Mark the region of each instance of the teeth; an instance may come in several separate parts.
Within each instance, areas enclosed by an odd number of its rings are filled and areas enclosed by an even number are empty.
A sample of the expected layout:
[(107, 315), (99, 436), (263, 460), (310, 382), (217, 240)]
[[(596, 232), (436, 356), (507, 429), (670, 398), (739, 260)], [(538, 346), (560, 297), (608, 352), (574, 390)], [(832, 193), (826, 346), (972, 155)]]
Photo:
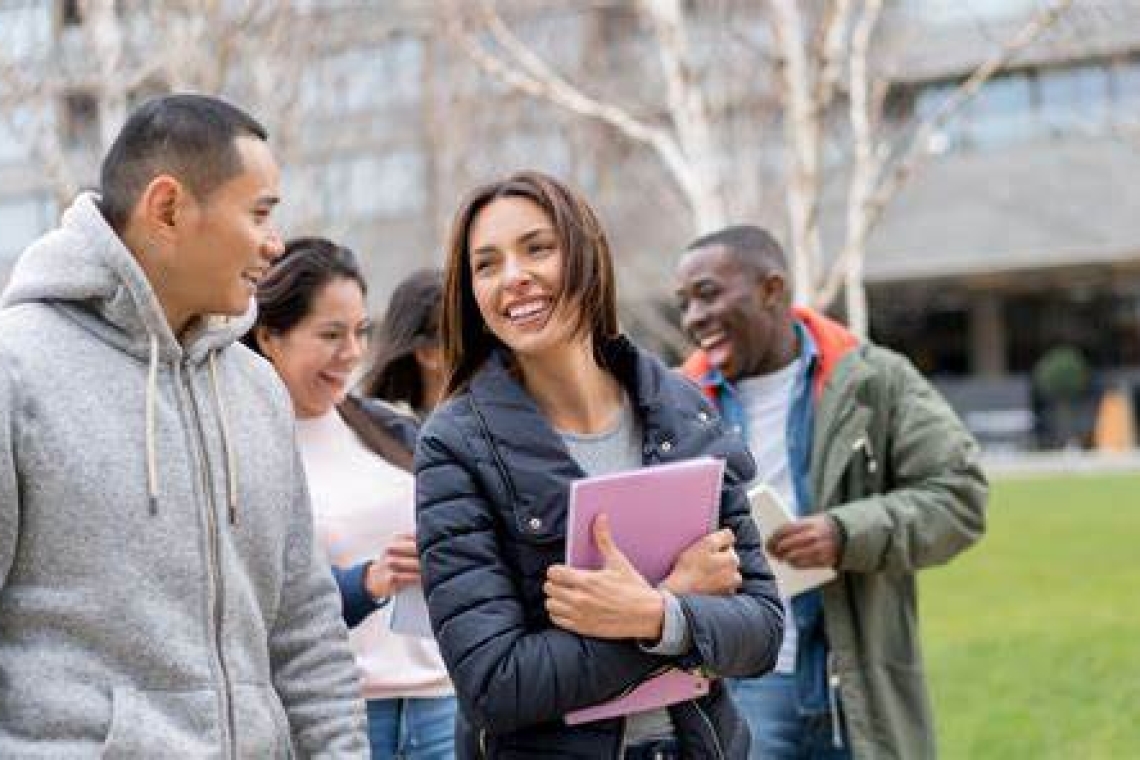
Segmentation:
[(715, 333), (701, 338), (699, 342), (700, 346), (705, 349), (713, 347), (721, 342), (725, 339), (725, 335), (722, 333)]
[(545, 304), (541, 302), (534, 302), (520, 306), (513, 307), (507, 311), (510, 318), (515, 320), (522, 319), (533, 316), (539, 313), (545, 308)]

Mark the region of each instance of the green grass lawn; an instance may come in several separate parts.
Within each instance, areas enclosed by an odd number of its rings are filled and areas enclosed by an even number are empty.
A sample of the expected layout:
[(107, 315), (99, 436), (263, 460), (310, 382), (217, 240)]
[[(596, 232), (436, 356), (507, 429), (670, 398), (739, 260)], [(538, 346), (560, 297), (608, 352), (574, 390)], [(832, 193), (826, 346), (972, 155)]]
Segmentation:
[(1140, 758), (1140, 475), (1102, 475), (997, 481), (993, 487), (987, 535), (981, 543), (946, 567), (925, 571), (921, 577), (923, 639), (938, 720), (941, 753), (944, 758)]

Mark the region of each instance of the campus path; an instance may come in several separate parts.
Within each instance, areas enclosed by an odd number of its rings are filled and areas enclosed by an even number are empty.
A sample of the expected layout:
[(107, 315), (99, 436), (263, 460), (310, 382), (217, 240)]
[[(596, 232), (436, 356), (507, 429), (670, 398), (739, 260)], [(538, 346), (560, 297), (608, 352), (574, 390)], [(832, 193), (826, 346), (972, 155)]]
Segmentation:
[(988, 475), (999, 478), (1052, 476), (1065, 474), (1086, 475), (1121, 472), (1140, 472), (1140, 448), (1127, 453), (1106, 453), (1081, 451), (1034, 452), (983, 456), (984, 469)]

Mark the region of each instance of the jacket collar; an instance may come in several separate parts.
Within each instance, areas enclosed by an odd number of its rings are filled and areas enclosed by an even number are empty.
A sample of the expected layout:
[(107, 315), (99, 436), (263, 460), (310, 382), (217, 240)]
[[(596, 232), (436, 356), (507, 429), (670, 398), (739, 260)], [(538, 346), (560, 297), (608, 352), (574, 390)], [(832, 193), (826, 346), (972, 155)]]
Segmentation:
[[(819, 313), (805, 307), (794, 307), (793, 314), (814, 341), (818, 354), (818, 365), (813, 378), (813, 391), (817, 400), (843, 358), (860, 345), (860, 340), (843, 325)], [(718, 388), (728, 385), (727, 380), (710, 362), (706, 353), (698, 349), (691, 354), (682, 366), (682, 373), (700, 386), (707, 397), (716, 401)]]
[[(518, 530), (537, 540), (552, 540), (564, 535), (566, 484), (586, 475), (569, 453), (561, 437), (544, 416), (511, 369), (509, 354), (500, 349), (493, 352), (472, 379), (468, 391), (472, 410), (483, 433), (488, 439), (496, 466), (509, 489)], [(660, 421), (661, 374), (666, 370), (654, 371), (652, 361), (623, 336), (606, 342), (601, 351), (604, 362), (626, 389), (647, 437), (652, 427)]]
[[(645, 420), (662, 404), (661, 376), (652, 367), (652, 360), (623, 335), (607, 340), (600, 351), (604, 364), (614, 375), (626, 391), (640, 419)], [(509, 352), (496, 348), (470, 382), (470, 392), (473, 400), (485, 410), (498, 409), (505, 412), (532, 414), (553, 433), (537, 406), (513, 372)], [(530, 424), (523, 426), (529, 429), (536, 427)]]

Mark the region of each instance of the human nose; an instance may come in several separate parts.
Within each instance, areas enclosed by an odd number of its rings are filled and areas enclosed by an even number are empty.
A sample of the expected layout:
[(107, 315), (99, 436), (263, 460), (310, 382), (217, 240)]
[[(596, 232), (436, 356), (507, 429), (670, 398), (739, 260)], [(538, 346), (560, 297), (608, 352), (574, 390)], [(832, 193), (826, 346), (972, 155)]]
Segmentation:
[(367, 336), (353, 332), (348, 332), (342, 340), (340, 346), (341, 359), (349, 361), (355, 364), (362, 359), (367, 349)]
[(690, 334), (706, 320), (707, 314), (707, 309), (694, 298), (686, 303), (682, 306), (681, 321), (683, 329)]
[(284, 243), (279, 233), (275, 230), (270, 230), (267, 235), (262, 247), (263, 253), (272, 262), (279, 258), (284, 251)]
[(522, 257), (513, 253), (509, 253), (504, 259), (504, 284), (507, 289), (517, 289), (530, 280), (530, 271), (525, 267), (525, 262)]

